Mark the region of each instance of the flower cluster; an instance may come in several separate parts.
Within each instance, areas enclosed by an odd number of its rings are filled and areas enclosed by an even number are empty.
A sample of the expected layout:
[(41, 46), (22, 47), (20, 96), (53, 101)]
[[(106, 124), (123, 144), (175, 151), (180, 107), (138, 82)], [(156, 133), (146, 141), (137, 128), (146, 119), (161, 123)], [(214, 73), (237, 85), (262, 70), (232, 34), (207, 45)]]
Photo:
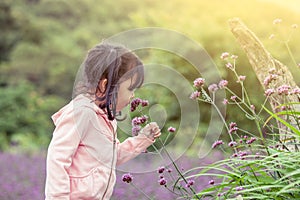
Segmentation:
[(300, 88), (297, 87), (293, 88), (289, 85), (285, 84), (281, 85), (276, 88), (272, 88), (271, 83), (276, 80), (277, 80), (280, 74), (281, 73), (277, 72), (275, 68), (271, 68), (269, 71), (269, 75), (264, 79), (264, 86), (268, 88), (265, 91), (265, 96), (270, 96), (275, 93), (279, 95), (299, 95), (300, 93)]
[(213, 143), (212, 148), (215, 148), (220, 145), (224, 144), (225, 143), (221, 140), (218, 140)]
[(128, 183), (132, 182), (133, 178), (133, 176), (129, 173), (125, 174), (122, 176), (122, 181)]
[(136, 98), (132, 100), (130, 106), (130, 111), (133, 112), (141, 105), (143, 107), (148, 106), (149, 104), (148, 100), (143, 100), (139, 98)]
[[(143, 125), (147, 122), (148, 118), (148, 116), (144, 115), (143, 116), (135, 117), (133, 118), (131, 122), (132, 124), (132, 134), (133, 136), (137, 136), (142, 128), (142, 124)], [(143, 100), (139, 98), (136, 98), (131, 101), (130, 108), (131, 112), (133, 112), (140, 106), (145, 107), (149, 105), (149, 104), (148, 100)]]
[(191, 179), (187, 180), (187, 182), (185, 186), (188, 188), (192, 186), (193, 184), (194, 186), (195, 181)]
[(132, 134), (133, 136), (137, 136), (142, 127), (141, 125), (145, 124), (147, 122), (148, 116), (144, 115), (140, 117), (136, 117), (132, 119)]
[(235, 122), (231, 122), (229, 125), (229, 134), (230, 134), (238, 130), (237, 124)]
[(203, 87), (205, 83), (205, 79), (203, 78), (198, 78), (194, 80), (194, 86), (195, 88), (199, 88)]
[(173, 133), (176, 131), (176, 128), (172, 127), (169, 127), (168, 130), (168, 132)]

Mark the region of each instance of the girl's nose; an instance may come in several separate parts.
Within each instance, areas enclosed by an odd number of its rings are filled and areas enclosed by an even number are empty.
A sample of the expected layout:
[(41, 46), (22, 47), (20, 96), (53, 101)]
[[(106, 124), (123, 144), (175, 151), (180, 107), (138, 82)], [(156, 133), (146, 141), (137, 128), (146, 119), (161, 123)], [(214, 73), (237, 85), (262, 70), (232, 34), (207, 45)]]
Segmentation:
[(131, 95), (130, 100), (134, 99), (134, 96), (135, 98), (134, 91)]

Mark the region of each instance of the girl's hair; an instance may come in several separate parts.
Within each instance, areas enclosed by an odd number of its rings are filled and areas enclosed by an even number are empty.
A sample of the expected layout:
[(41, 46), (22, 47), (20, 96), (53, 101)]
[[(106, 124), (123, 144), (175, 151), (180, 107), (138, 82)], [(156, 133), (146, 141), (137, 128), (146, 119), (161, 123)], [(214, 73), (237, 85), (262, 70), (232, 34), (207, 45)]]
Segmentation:
[[(140, 59), (132, 52), (128, 49), (120, 45), (116, 45), (105, 43), (100, 43), (90, 50), (87, 55), (83, 63), (82, 68), (83, 66), (82, 73), (84, 74), (84, 78), (80, 82), (80, 88), (75, 88), (79, 93), (85, 92), (91, 95), (95, 95), (96, 100), (100, 101), (99, 107), (106, 110), (108, 117), (111, 120), (115, 119), (116, 114), (116, 107), (120, 83), (131, 78), (132, 80), (129, 90), (133, 90), (140, 87), (144, 80), (144, 67)], [(104, 91), (99, 88), (100, 81), (106, 79), (107, 79), (107, 83)], [(104, 95), (99, 96), (97, 95), (99, 92)], [(134, 79), (132, 78), (136, 75)]]

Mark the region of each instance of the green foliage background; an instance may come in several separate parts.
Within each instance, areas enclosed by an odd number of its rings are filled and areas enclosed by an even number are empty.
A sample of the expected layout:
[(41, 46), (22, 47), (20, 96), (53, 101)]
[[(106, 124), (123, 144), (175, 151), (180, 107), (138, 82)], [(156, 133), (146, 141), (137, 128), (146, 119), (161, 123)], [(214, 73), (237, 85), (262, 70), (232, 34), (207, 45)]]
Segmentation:
[[(239, 73), (247, 76), (246, 86), (258, 106), (263, 100), (263, 92), (243, 52), (236, 42), (227, 25), (228, 18), (240, 17), (250, 29), (254, 31), (274, 57), (289, 66), (296, 80), (300, 80), (299, 67), (294, 65), (283, 43), (276, 39), (287, 38), (291, 30), (291, 24), (300, 24), (300, 8), (296, 0), (285, 1), (284, 5), (281, 1), (253, 0), (246, 0), (242, 1), (228, 0), (221, 1), (217, 0), (206, 1), (202, 0), (175, 0), (169, 1), (147, 0), (142, 1), (136, 0), (100, 0), (4, 0), (0, 2), (0, 23), (1, 27), (0, 38), (0, 103), (1, 110), (0, 121), (0, 150), (22, 149), (27, 150), (45, 149), (50, 139), (53, 128), (50, 116), (71, 99), (72, 88), (76, 73), (87, 51), (102, 40), (120, 32), (135, 28), (152, 27), (160, 27), (174, 30), (182, 33), (201, 44), (219, 67), (224, 77), (232, 82), (232, 75), (228, 74), (219, 58), (222, 52), (226, 51), (238, 55), (239, 59), (237, 64)], [(186, 61), (168, 55), (164, 52), (154, 51), (142, 57), (147, 62), (159, 62), (175, 68), (192, 82), (197, 76)], [(140, 93), (143, 97), (151, 96), (155, 99), (160, 99), (160, 103), (170, 112), (168, 122), (175, 125), (179, 119), (179, 114), (174, 96), (147, 90)], [(300, 54), (296, 53), (300, 45), (300, 33), (298, 27), (293, 35), (289, 44), (295, 60), (300, 63)], [(234, 114), (244, 126), (252, 126), (243, 116), (229, 105), (227, 115), (228, 121)], [(200, 119), (199, 137), (201, 140), (201, 133), (205, 131), (209, 118)], [(210, 108), (205, 105), (201, 105), (202, 116), (209, 116)], [(278, 27), (271, 24), (275, 18), (280, 18), (284, 21)], [(268, 37), (275, 33), (275, 37), (272, 41)]]

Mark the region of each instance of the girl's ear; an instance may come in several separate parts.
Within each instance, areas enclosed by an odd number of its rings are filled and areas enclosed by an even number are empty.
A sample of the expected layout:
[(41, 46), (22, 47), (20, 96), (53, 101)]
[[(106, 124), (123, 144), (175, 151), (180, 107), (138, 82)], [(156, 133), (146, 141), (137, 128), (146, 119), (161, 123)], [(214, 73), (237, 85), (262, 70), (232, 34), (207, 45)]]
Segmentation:
[(104, 92), (106, 89), (107, 83), (107, 79), (106, 78), (101, 80), (100, 81), (98, 86), (100, 90), (100, 92)]

